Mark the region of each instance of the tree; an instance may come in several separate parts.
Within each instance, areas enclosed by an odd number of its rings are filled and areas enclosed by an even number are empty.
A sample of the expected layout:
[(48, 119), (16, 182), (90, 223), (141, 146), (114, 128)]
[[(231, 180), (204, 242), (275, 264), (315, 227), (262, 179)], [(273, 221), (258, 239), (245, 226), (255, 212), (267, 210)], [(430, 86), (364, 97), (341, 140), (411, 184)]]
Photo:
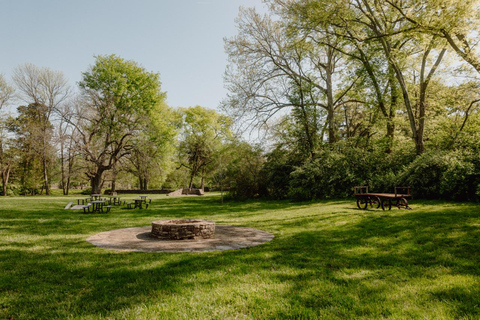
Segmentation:
[(204, 189), (206, 175), (209, 170), (211, 165), (215, 163), (216, 158), (216, 154), (220, 147), (231, 135), (230, 126), (231, 128), (231, 120), (227, 117), (218, 113), (214, 110), (208, 109), (198, 106), (179, 110), (181, 111), (183, 121), (182, 132), (183, 136), (179, 148), (181, 162), (181, 166), (187, 167), (190, 171), (189, 188), (193, 188), (193, 181), (196, 176), (201, 175), (201, 189)]
[(146, 71), (135, 62), (125, 60), (115, 55), (97, 56), (95, 63), (88, 71), (83, 73), (83, 79), (79, 84), (82, 91), (82, 96), (70, 121), (80, 135), (76, 143), (78, 151), (89, 165), (86, 174), (90, 180), (93, 193), (100, 193), (103, 181), (103, 173), (111, 169), (124, 157), (130, 155), (135, 146), (135, 138), (145, 127), (155, 110), (156, 105), (163, 102), (165, 98), (165, 93), (161, 92), (161, 84), (159, 80), (159, 74)]
[[(59, 146), (61, 174), (61, 183), (62, 191), (64, 195), (68, 195), (72, 178), (74, 175), (74, 171), (75, 161), (78, 156), (77, 152), (76, 152), (74, 143), (78, 134), (77, 130), (72, 126), (70, 122), (65, 119), (61, 117), (58, 122), (57, 130), (57, 137)], [(62, 114), (67, 114), (70, 105), (66, 105), (61, 111)]]
[(7, 189), (11, 173), (15, 166), (16, 156), (15, 158), (14, 150), (12, 147), (12, 139), (8, 136), (7, 123), (8, 122), (1, 118), (0, 123), (0, 173), (2, 181), (2, 195), (5, 196), (7, 195)]
[(138, 178), (140, 190), (147, 190), (150, 183), (156, 177), (161, 184), (165, 179), (167, 174), (170, 169), (171, 159), (170, 159), (173, 152), (173, 145), (174, 139), (177, 134), (173, 119), (173, 113), (166, 104), (162, 103), (157, 105), (155, 111), (148, 122), (144, 131), (139, 133), (135, 138), (135, 143), (131, 154), (128, 158), (130, 164), (127, 169)]
[[(386, 68), (387, 64), (377, 43), (371, 41), (365, 42), (364, 35), (365, 28), (355, 24), (349, 6), (341, 2), (315, 1), (296, 2), (292, 1), (272, 0), (273, 8), (282, 15), (291, 29), (300, 34), (305, 38), (311, 38), (318, 44), (329, 47), (345, 57), (349, 62), (347, 72), (358, 78), (352, 89), (347, 93), (350, 97), (341, 105), (345, 115), (349, 113), (348, 105), (363, 106), (368, 112), (371, 106), (375, 106), (372, 119), (372, 124), (376, 123), (378, 110), (386, 121), (386, 136), (389, 141), (388, 153), (394, 137), (395, 125), (393, 120), (397, 109), (398, 94), (395, 77), (392, 68)], [(332, 46), (329, 41), (332, 37), (336, 37), (338, 45)], [(351, 119), (345, 118), (345, 127)], [(347, 128), (347, 133), (352, 128)]]
[[(45, 186), (45, 172), (50, 172), (51, 167), (54, 163), (55, 151), (53, 144), (51, 143), (53, 132), (53, 126), (51, 122), (46, 120), (45, 107), (43, 104), (33, 103), (26, 106), (20, 106), (17, 108), (18, 116), (9, 120), (9, 130), (15, 134), (14, 147), (16, 149), (20, 159), (21, 175), (20, 181), (25, 193), (35, 194), (38, 188), (48, 190)], [(43, 141), (48, 142), (44, 144)]]
[[(2, 117), (0, 124), (0, 170), (2, 181), (2, 195), (7, 196), (7, 187), (9, 180), (10, 175), (12, 168), (13, 158), (9, 151), (9, 144), (10, 140), (7, 135), (6, 124)], [(14, 88), (9, 85), (5, 80), (2, 74), (0, 74), (0, 112), (4, 106), (6, 106), (13, 96), (14, 92)]]
[(230, 63), (225, 79), (230, 93), (223, 103), (224, 109), (235, 117), (242, 116), (257, 125), (263, 125), (275, 115), (291, 112), (305, 132), (304, 136), (307, 140), (307, 155), (314, 156), (319, 141), (323, 141), (323, 135), (318, 140), (318, 116), (322, 116), (324, 131), (328, 142), (333, 145), (339, 138), (339, 125), (337, 115), (340, 106), (346, 102), (346, 95), (351, 89), (358, 78), (344, 76), (347, 62), (335, 48), (341, 44), (338, 38), (322, 31), (308, 34), (300, 33), (290, 26), (287, 18), (281, 10), (273, 12), (278, 14), (278, 19), (261, 16), (252, 9), (241, 10), (238, 20), (238, 35), (226, 41), (225, 47), (229, 57)]
[(9, 85), (5, 80), (2, 74), (0, 74), (0, 111), (11, 99), (15, 91), (14, 88)]
[(479, 26), (478, 14), (480, 13), (479, 0), (453, 1), (421, 0), (397, 1), (399, 0), (383, 0), (395, 10), (407, 21), (420, 32), (428, 35), (445, 39), (448, 44), (462, 59), (473, 67), (476, 71), (480, 73), (480, 61), (476, 48)]
[[(414, 38), (414, 33), (405, 31), (410, 27), (398, 16), (398, 12), (392, 11), (391, 7), (383, 5), (378, 2), (372, 4), (367, 0), (356, 1), (361, 17), (358, 18), (363, 24), (368, 25), (370, 30), (380, 43), (389, 64), (394, 71), (403, 95), (403, 98), (416, 148), (417, 154), (424, 153), (424, 131), (426, 118), (425, 113), (426, 105), (425, 101), (427, 88), (434, 74), (442, 60), (446, 50), (445, 48), (441, 48), (428, 73), (426, 69), (428, 58), (432, 50), (439, 45), (435, 36), (431, 37), (425, 43), (424, 39)], [(421, 60), (419, 100), (416, 106), (413, 105), (412, 97), (408, 89), (404, 68), (402, 68), (403, 62), (398, 57), (405, 56), (406, 50), (399, 51), (400, 48), (396, 48), (395, 43), (400, 43), (405, 47), (414, 40), (418, 43), (412, 43), (418, 48), (424, 46)], [(419, 111), (415, 112), (414, 107)]]
[(39, 132), (37, 143), (40, 142), (39, 151), (41, 155), (41, 160), (43, 172), (44, 186), (47, 195), (50, 195), (48, 165), (49, 167), (47, 150), (51, 144), (51, 133), (50, 135), (52, 115), (62, 102), (68, 97), (70, 90), (67, 81), (61, 72), (51, 70), (47, 68), (39, 68), (32, 64), (26, 64), (16, 68), (13, 73), (13, 79), (20, 93), (20, 98), (34, 108), (36, 113), (37, 124)]
[[(388, 75), (388, 83), (392, 90), (392, 101), (391, 106), (395, 106), (396, 102), (395, 86), (391, 76), (395, 76), (396, 82), (401, 91), (405, 108), (417, 154), (424, 153), (424, 133), (427, 107), (426, 98), (428, 86), (439, 66), (446, 51), (445, 44), (439, 36), (435, 35), (426, 37), (420, 31), (417, 25), (413, 25), (395, 8), (391, 5), (392, 1), (353, 0), (330, 5), (327, 0), (298, 2), (292, 9), (283, 9), (293, 16), (293, 20), (308, 30), (321, 28), (327, 36), (336, 36), (348, 42), (351, 46), (330, 46), (346, 55), (361, 61), (373, 87), (381, 112), (387, 120), (387, 136), (393, 136), (393, 123), (392, 119), (395, 114), (392, 109), (388, 112), (385, 101), (385, 96), (380, 87), (380, 81), (370, 60), (375, 61), (371, 53), (379, 51), (383, 52), (385, 65), (383, 74)], [(414, 81), (407, 79), (407, 74), (411, 72), (418, 56), (420, 56), (418, 91), (419, 95), (416, 102), (409, 85)], [(404, 7), (412, 4), (407, 1), (395, 1), (395, 5)], [(281, 0), (274, 0), (282, 9), (287, 5)], [(431, 57), (436, 50), (438, 54), (432, 61)], [(373, 52), (370, 48), (377, 48)]]
[(229, 146), (235, 151), (230, 156), (230, 160), (226, 166), (225, 179), (229, 187), (229, 194), (236, 198), (252, 198), (266, 195), (265, 178), (262, 174), (262, 170), (265, 162), (265, 158), (263, 154), (263, 150), (258, 146), (253, 146), (245, 142), (240, 142), (236, 141)]

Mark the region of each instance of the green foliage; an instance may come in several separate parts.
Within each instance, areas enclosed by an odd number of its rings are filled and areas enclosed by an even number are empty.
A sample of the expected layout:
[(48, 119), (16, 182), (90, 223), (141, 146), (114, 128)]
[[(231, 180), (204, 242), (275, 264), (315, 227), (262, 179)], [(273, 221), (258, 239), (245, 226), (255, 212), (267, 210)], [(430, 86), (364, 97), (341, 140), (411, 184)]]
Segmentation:
[(281, 148), (275, 148), (273, 151), (266, 155), (267, 161), (265, 162), (262, 174), (265, 180), (268, 196), (274, 199), (283, 199), (287, 198), (289, 190), (290, 175), (295, 168), (300, 163), (291, 158), (287, 151)]
[(9, 85), (2, 74), (0, 72), (0, 110), (1, 110), (3, 106), (7, 105), (9, 100), (13, 97), (15, 91), (14, 88)]
[(347, 155), (342, 153), (326, 151), (320, 154), (313, 160), (306, 163), (291, 173), (289, 196), (294, 199), (299, 200), (331, 198), (345, 197), (351, 194), (352, 186), (357, 185), (360, 177), (355, 174), (355, 171), (362, 166), (362, 159), (352, 159)]
[(399, 182), (412, 188), (413, 195), (419, 198), (432, 199), (473, 200), (477, 200), (476, 191), (477, 187), (480, 182), (480, 157), (476, 154), (455, 151), (451, 152), (436, 152), (427, 152), (418, 157), (406, 167), (399, 176)]
[(153, 109), (144, 129), (136, 134), (134, 138), (133, 149), (131, 153), (128, 157), (129, 161), (128, 171), (137, 177), (140, 185), (139, 188), (146, 191), (149, 187), (161, 188), (173, 166), (171, 159), (175, 151), (174, 144), (177, 131), (174, 125), (174, 112), (164, 103), (159, 103)]
[(406, 166), (416, 157), (413, 148), (403, 148), (397, 147), (389, 154), (384, 153), (386, 146), (380, 143), (376, 144), (368, 149), (364, 147), (356, 147), (350, 143), (339, 142), (331, 149), (326, 149), (317, 151), (315, 158), (302, 162), (292, 160), (286, 151), (278, 149), (268, 155), (268, 159), (263, 169), (269, 196), (273, 198), (289, 198), (300, 200), (347, 197), (352, 195), (353, 186), (360, 185), (366, 185), (379, 192), (393, 191), (394, 186), (398, 185), (398, 176)]
[[(133, 61), (127, 61), (115, 55), (98, 55), (94, 64), (89, 71), (82, 73), (83, 78), (79, 83), (80, 88), (90, 92), (92, 91), (98, 93), (100, 100), (105, 103), (104, 107), (112, 107), (118, 110), (118, 114), (126, 113), (122, 117), (118, 117), (118, 121), (127, 120), (130, 115), (136, 113), (147, 114), (159, 103), (165, 98), (165, 94), (160, 91), (160, 82), (158, 73), (148, 72)], [(112, 120), (106, 117), (105, 121)]]
[(263, 152), (259, 146), (252, 146), (247, 143), (240, 143), (229, 146), (235, 149), (235, 154), (229, 162), (226, 169), (226, 182), (229, 187), (229, 193), (233, 198), (242, 199), (254, 198), (266, 195), (265, 185), (265, 181), (262, 175), (264, 160)]
[[(93, 192), (98, 192), (102, 181), (104, 172), (111, 169), (124, 157), (131, 153), (142, 131), (160, 126), (159, 105), (164, 104), (165, 94), (160, 89), (161, 85), (158, 73), (149, 72), (132, 61), (127, 61), (115, 55), (97, 56), (95, 64), (88, 71), (83, 73), (83, 78), (79, 85), (83, 89), (84, 107), (77, 116), (79, 123), (76, 127), (80, 130), (83, 137), (82, 144), (79, 148), (85, 159), (89, 164), (87, 175), (91, 181)], [(88, 114), (86, 118), (82, 113)]]
[(180, 165), (190, 170), (190, 177), (188, 187), (192, 187), (195, 177), (201, 176), (203, 183), (206, 176), (214, 171), (218, 163), (218, 157), (223, 145), (229, 141), (232, 137), (231, 128), (232, 123), (230, 118), (216, 112), (215, 110), (204, 108), (199, 105), (194, 107), (179, 109), (179, 116), (182, 120), (181, 129), (182, 135), (178, 151), (178, 156)]
[(92, 193), (92, 188), (87, 188), (83, 189), (80, 193), (80, 194), (85, 195), (91, 195)]

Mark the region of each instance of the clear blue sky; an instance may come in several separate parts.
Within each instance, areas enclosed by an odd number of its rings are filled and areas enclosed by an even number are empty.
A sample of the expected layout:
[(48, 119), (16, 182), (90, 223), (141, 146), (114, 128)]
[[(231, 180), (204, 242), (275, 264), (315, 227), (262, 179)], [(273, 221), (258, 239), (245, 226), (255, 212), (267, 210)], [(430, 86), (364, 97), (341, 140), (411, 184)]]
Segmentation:
[(210, 108), (216, 108), (226, 92), (223, 86), (223, 75), (227, 62), (222, 38), (236, 35), (235, 20), (240, 6), (255, 7), (261, 12), (265, 12), (265, 5), (259, 0), (57, 0), (0, 0), (0, 72), (9, 80), (14, 68), (20, 64), (29, 63), (63, 72), (73, 87), (81, 79), (81, 73), (94, 63), (94, 55), (116, 54), (128, 60), (134, 60), (148, 70), (160, 73), (163, 91), (167, 91), (167, 98), (169, 105), (174, 107), (199, 105)]

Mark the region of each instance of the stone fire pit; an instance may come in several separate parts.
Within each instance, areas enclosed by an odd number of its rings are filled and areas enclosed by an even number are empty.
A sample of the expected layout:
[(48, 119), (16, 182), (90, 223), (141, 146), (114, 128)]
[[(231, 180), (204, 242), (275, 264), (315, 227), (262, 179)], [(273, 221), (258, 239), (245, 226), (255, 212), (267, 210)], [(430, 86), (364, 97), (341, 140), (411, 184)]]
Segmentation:
[(215, 238), (215, 222), (206, 220), (196, 219), (174, 219), (172, 220), (161, 220), (152, 222), (151, 236), (158, 239), (165, 240), (206, 239)]

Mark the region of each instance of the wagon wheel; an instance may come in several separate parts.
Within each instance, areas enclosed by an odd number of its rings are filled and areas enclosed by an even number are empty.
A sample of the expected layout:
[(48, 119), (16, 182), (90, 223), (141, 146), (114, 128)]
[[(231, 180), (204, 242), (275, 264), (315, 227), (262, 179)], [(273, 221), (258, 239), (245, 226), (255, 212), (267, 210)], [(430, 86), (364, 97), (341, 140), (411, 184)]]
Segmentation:
[(381, 202), (382, 211), (383, 210), (387, 210), (385, 209), (391, 210), (391, 208), (392, 204), (390, 199), (383, 199)]
[(368, 199), (364, 197), (360, 197), (362, 198), (357, 198), (357, 207), (360, 209), (366, 209), (368, 205)]
[(371, 207), (377, 206), (376, 207), (376, 209), (380, 208), (381, 204), (381, 199), (377, 196), (372, 196), (370, 199), (370, 203)]
[(408, 203), (406, 199), (402, 197), (402, 198), (397, 199), (397, 201), (396, 205), (399, 209), (403, 208), (406, 209), (410, 209), (410, 206), (409, 208)]

